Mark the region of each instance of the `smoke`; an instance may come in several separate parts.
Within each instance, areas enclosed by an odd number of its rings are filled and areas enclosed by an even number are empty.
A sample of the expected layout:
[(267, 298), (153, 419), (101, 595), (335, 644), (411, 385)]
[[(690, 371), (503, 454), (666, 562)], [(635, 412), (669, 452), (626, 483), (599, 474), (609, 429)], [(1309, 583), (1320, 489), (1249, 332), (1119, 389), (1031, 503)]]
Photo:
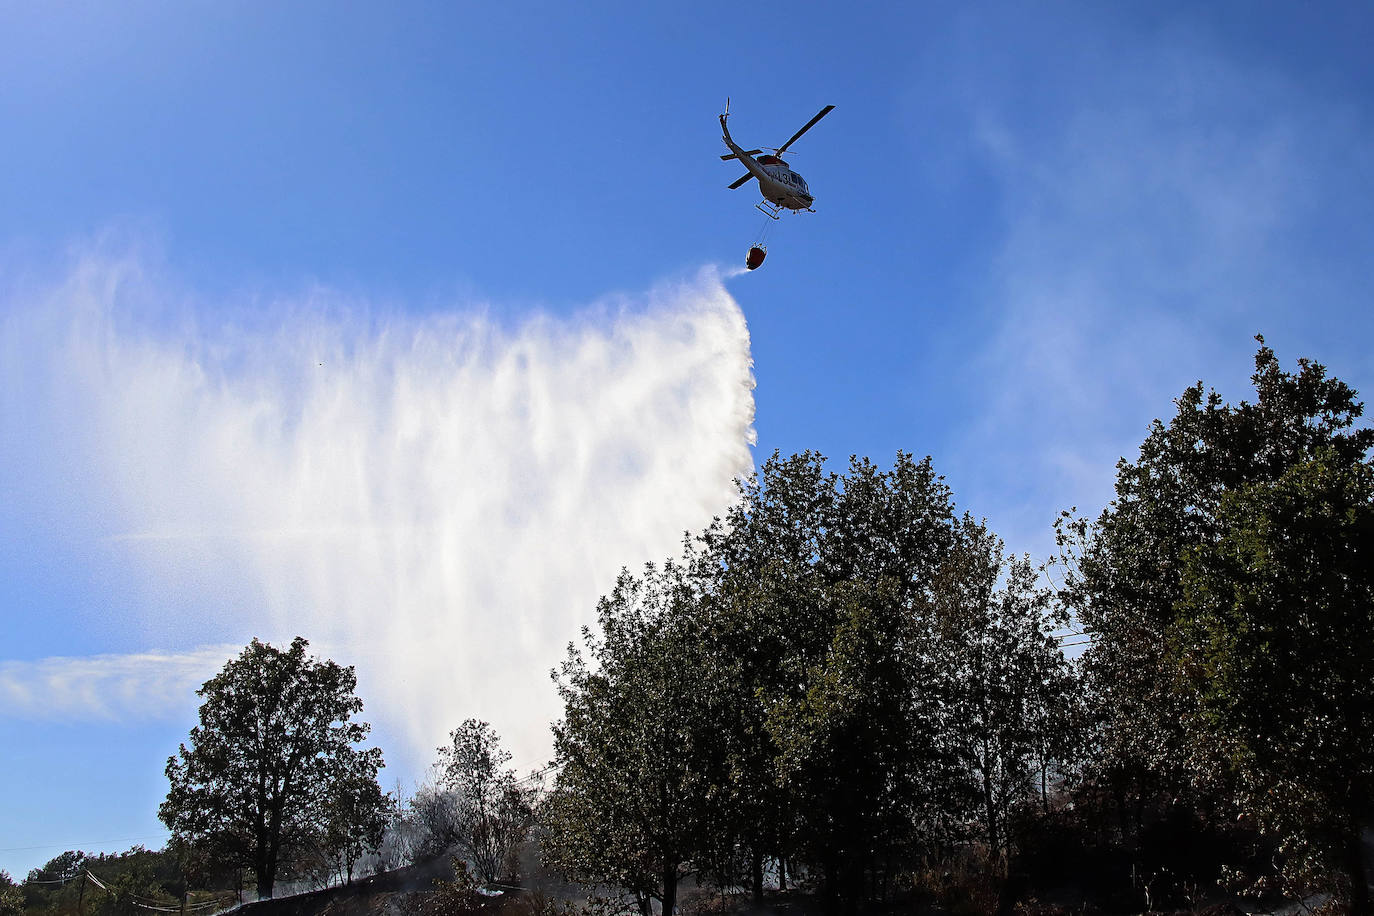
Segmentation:
[[(510, 327), (479, 307), (413, 318), (317, 289), (283, 301), (252, 300), (209, 306), (129, 261), (87, 258), (61, 283), (14, 293), (4, 322), (3, 460), (16, 472), (7, 491), (24, 496), (0, 520), (48, 536), (58, 528), (89, 538), (112, 563), (130, 565), (139, 595), (136, 625), (147, 643), (184, 652), (208, 644), (243, 645), (251, 635), (282, 641), (304, 634), (318, 653), (359, 668), (359, 692), (380, 735), (400, 737), (411, 765), (428, 763), (449, 730), (469, 715), (489, 720), (525, 766), (543, 762), (559, 706), (549, 675), (620, 569), (676, 553), (684, 531), (700, 529), (733, 498), (735, 478), (751, 470), (753, 402), (749, 336), (742, 313), (714, 271), (634, 297), (594, 304), (572, 319), (540, 313)], [(80, 659), (5, 667), (7, 695), (16, 696), (59, 669), (78, 678)], [(104, 661), (128, 678), (138, 667)]]

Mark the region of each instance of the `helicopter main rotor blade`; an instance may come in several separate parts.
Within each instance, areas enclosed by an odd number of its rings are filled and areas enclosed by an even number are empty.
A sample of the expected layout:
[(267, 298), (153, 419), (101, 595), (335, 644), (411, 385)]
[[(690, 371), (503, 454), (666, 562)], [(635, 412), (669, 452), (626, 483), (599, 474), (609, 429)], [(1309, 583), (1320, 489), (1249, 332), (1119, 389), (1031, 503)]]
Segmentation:
[(798, 139), (826, 115), (836, 107), (833, 105), (827, 105), (798, 131), (785, 143), (777, 150), (779, 157), (794, 142)]
[[(728, 160), (737, 158), (737, 154), (733, 153), (721, 155), (721, 160)], [(762, 152), (761, 148), (747, 151), (746, 154), (751, 156), (760, 154)]]
[(752, 173), (746, 173), (746, 174), (728, 186), (731, 189), (737, 189), (747, 182), (749, 180), (754, 177)]

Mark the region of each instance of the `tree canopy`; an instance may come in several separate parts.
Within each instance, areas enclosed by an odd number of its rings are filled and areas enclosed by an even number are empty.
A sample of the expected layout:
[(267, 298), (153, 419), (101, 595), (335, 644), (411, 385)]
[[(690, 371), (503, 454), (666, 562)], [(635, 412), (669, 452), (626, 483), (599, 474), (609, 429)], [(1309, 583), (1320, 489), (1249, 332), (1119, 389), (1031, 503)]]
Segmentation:
[[(192, 843), (209, 845), (255, 872), (259, 896), (270, 897), (283, 859), (312, 843), (327, 827), (331, 802), (339, 798), (341, 786), (374, 783), (383, 761), (380, 749), (359, 747), (371, 727), (352, 718), (362, 709), (352, 668), (306, 656), (307, 640), (297, 637), (284, 652), (256, 639), (197, 691), (202, 700), (198, 724), (165, 769), (171, 787), (158, 815), (173, 833)], [(350, 797), (380, 800), (380, 790)]]
[(557, 681), (565, 703), (565, 717), (554, 726), (555, 750), (562, 767), (542, 812), (550, 834), (546, 847), (552, 862), (579, 881), (621, 887), (648, 913), (651, 898), (661, 901), (664, 912), (672, 912), (679, 883), (705, 851), (711, 823), (722, 796), (717, 746), (720, 696), (708, 653), (701, 587), (691, 563), (650, 565), (640, 577), (622, 573), (613, 592), (598, 604), (599, 638), (584, 631), (587, 658), (572, 645)]
[[(1059, 533), (1070, 571), (1063, 594), (1092, 640), (1082, 662), (1094, 730), (1085, 767), (1089, 781), (1105, 787), (1136, 832), (1150, 817), (1168, 817), (1169, 809), (1219, 813), (1238, 805), (1290, 838), (1281, 855), (1290, 867), (1305, 859), (1292, 844), (1295, 832), (1276, 827), (1281, 808), (1310, 841), (1327, 828), (1347, 838), (1352, 827), (1312, 818), (1317, 806), (1337, 802), (1336, 786), (1321, 784), (1321, 770), (1351, 766), (1340, 809), (1368, 824), (1364, 764), (1352, 745), (1374, 739), (1363, 709), (1361, 639), (1368, 639), (1366, 534), (1368, 457), (1374, 430), (1356, 425), (1364, 410), (1353, 389), (1307, 359), (1287, 373), (1261, 338), (1252, 378), (1257, 398), (1231, 405), (1199, 382), (1180, 395), (1171, 421), (1153, 423), (1136, 460), (1119, 462), (1115, 498), (1094, 523), (1066, 516)], [(1368, 907), (1347, 841), (1317, 844), (1344, 861), (1356, 907)]]
[(1374, 469), (1367, 462), (1345, 460), (1334, 450), (1322, 450), (1312, 460), (1292, 465), (1275, 481), (1256, 482), (1227, 493), (1218, 511), (1224, 533), (1217, 541), (1198, 545), (1187, 552), (1173, 648), (1183, 687), (1197, 698), (1197, 712), (1184, 723), (1198, 757), (1220, 768), (1240, 809), (1281, 838), (1289, 873), (1300, 878), (1335, 874), (1357, 913), (1370, 910), (1361, 832), (1374, 818), (1374, 571)]
[(1034, 765), (1065, 745), (1052, 736), (1073, 680), (1051, 636), (1053, 595), (1037, 586), (1030, 562), (1009, 557), (983, 525), (955, 513), (950, 491), (928, 462), (901, 453), (889, 471), (856, 459), (845, 474), (827, 473), (819, 454), (771, 458), (725, 518), (688, 544), (682, 559), (624, 576), (599, 608), (600, 636), (584, 635), (590, 659), (573, 649), (560, 677), (566, 712), (555, 732), (561, 770), (547, 809), (557, 854), (572, 873), (670, 903), (677, 878), (691, 866), (726, 883), (748, 883), (760, 895), (766, 858), (785, 882), (788, 861), (819, 878), (821, 891), (836, 909), (850, 908), (863, 896), (884, 894), (901, 861), (952, 846), (978, 821), (993, 855), (1003, 855), (1010, 811), (1031, 797)]

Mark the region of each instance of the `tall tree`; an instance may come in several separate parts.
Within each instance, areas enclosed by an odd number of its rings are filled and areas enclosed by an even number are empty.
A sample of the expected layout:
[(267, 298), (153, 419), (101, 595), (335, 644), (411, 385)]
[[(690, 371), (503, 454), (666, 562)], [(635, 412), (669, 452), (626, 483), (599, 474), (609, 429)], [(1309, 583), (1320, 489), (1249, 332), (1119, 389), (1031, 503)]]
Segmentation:
[(1180, 617), (1174, 632), (1175, 655), (1185, 687), (1197, 696), (1199, 711), (1185, 724), (1200, 751), (1224, 768), (1241, 809), (1280, 839), (1289, 873), (1305, 878), (1341, 877), (1334, 883), (1357, 916), (1371, 912), (1362, 833), (1374, 823), (1374, 566), (1374, 466), (1326, 448), (1309, 461), (1291, 466), (1276, 482), (1257, 482), (1226, 493), (1218, 515), (1223, 533), (1218, 541), (1197, 545), (1186, 556)]
[[(826, 473), (822, 456), (808, 452), (783, 459), (775, 454), (742, 490), (740, 502), (704, 538), (720, 571), (719, 614), (712, 629), (733, 700), (722, 730), (730, 737), (732, 806), (739, 843), (777, 857), (801, 855), (821, 876), (834, 905), (848, 905), (840, 896), (864, 892), (880, 867), (917, 842), (930, 842), (960, 819), (949, 717), (944, 712), (950, 686), (935, 651), (931, 592), (954, 544), (955, 519), (950, 491), (929, 463), (900, 452), (892, 468), (883, 471), (867, 460), (852, 459), (846, 475)], [(848, 783), (843, 793), (832, 787), (842, 770)], [(755, 856), (754, 884), (761, 883)]]
[(306, 656), (307, 640), (297, 637), (285, 652), (255, 639), (200, 689), (199, 723), (165, 769), (171, 787), (158, 815), (171, 831), (193, 843), (209, 842), (255, 872), (259, 897), (271, 897), (281, 863), (316, 836), (328, 819), (328, 805), (342, 780), (375, 780), (383, 761), (380, 749), (358, 747), (371, 727), (352, 718), (362, 709), (352, 668)]
[(824, 657), (834, 630), (833, 612), (824, 599), (825, 579), (818, 567), (824, 533), (839, 496), (837, 475), (825, 472), (823, 456), (809, 451), (785, 459), (774, 453), (755, 477), (741, 483), (740, 497), (724, 518), (705, 532), (703, 539), (716, 579), (716, 606), (709, 634), (720, 683), (729, 701), (719, 724), (729, 771), (727, 817), (719, 824), (712, 867), (723, 884), (750, 884), (757, 899), (763, 895), (764, 859), (776, 859), (780, 883), (786, 881), (788, 861), (798, 853), (801, 803), (796, 782), (780, 779), (777, 767), (779, 748), (767, 721), (778, 702), (799, 703), (805, 695), (807, 671)]
[(958, 528), (957, 543), (933, 588), (939, 651), (951, 683), (948, 710), (952, 717), (951, 738), (969, 778), (967, 788), (974, 796), (981, 837), (994, 867), (1004, 865), (1011, 841), (1009, 822), (1017, 806), (1034, 798), (1036, 773), (1067, 759), (1075, 743), (1071, 711), (1076, 684), (1052, 631), (1065, 620), (1050, 591), (1039, 584), (1039, 573), (1026, 557), (1006, 556), (1002, 542), (984, 526), (966, 516)]
[(1225, 532), (1220, 507), (1226, 494), (1252, 484), (1277, 481), (1289, 470), (1328, 449), (1340, 464), (1361, 460), (1374, 442), (1374, 430), (1352, 428), (1363, 410), (1352, 389), (1327, 375), (1323, 366), (1300, 359), (1298, 373), (1286, 373), (1261, 338), (1252, 378), (1258, 399), (1229, 406), (1200, 382), (1184, 391), (1168, 424), (1154, 421), (1135, 461), (1118, 463), (1115, 499), (1092, 525), (1084, 519), (1066, 519), (1059, 532), (1069, 570), (1064, 595), (1093, 641), (1081, 660), (1094, 720), (1091, 778), (1116, 798), (1123, 825), (1132, 830), (1151, 805), (1206, 804), (1188, 767), (1188, 740), (1182, 724), (1197, 713), (1194, 694), (1177, 689), (1166, 651), (1184, 589), (1185, 558), (1190, 550), (1217, 544)]
[(642, 577), (623, 573), (612, 593), (599, 603), (600, 638), (583, 630), (588, 659), (572, 646), (557, 681), (566, 706), (563, 719), (554, 725), (556, 760), (562, 765), (544, 807), (543, 819), (549, 830), (544, 849), (553, 863), (577, 881), (617, 886), (636, 898), (643, 913), (649, 912), (651, 898), (659, 900), (665, 913), (674, 911), (678, 884), (702, 853), (724, 779), (716, 749), (721, 698), (708, 658), (702, 588), (691, 560), (647, 567)]

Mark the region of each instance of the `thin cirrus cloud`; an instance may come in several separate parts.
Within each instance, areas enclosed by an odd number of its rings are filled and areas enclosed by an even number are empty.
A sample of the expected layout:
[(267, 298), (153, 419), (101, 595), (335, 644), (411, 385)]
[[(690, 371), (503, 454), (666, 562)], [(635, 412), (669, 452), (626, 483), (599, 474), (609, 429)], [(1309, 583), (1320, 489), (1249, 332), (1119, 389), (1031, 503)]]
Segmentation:
[[(19, 502), (1, 520), (44, 536), (89, 539), (108, 563), (127, 564), (144, 644), (187, 648), (170, 654), (5, 662), (2, 690), (28, 710), (42, 692), (50, 715), (166, 715), (178, 691), (213, 673), (229, 653), (255, 635), (282, 641), (304, 634), (316, 652), (356, 666), (369, 719), (418, 763), (466, 716), (489, 719), (524, 763), (540, 762), (558, 706), (549, 675), (620, 569), (676, 553), (684, 531), (702, 528), (733, 499), (736, 479), (752, 470), (753, 376), (748, 332), (742, 313), (713, 270), (640, 296), (594, 304), (573, 318), (539, 315), (507, 327), (476, 307), (421, 317), (385, 314), (320, 290), (263, 306), (212, 310), (142, 269), (138, 260), (92, 256), (55, 284), (24, 294), (6, 322), (5, 460), (17, 470)], [(98, 707), (89, 699), (102, 692), (119, 699)], [(239, 321), (211, 323), (212, 314), (237, 314)]]
[(0, 661), (0, 707), (11, 717), (35, 720), (67, 719), (116, 721), (172, 715), (194, 706), (194, 692), (239, 648), (225, 644), (176, 653), (154, 652), (78, 657), (54, 657), (30, 661)]
[(1165, 41), (1121, 46), (1108, 67), (1080, 42), (1067, 41), (1060, 77), (1028, 115), (999, 95), (994, 83), (970, 76), (968, 136), (998, 185), (1005, 232), (983, 289), (992, 331), (968, 364), (979, 415), (963, 432), (962, 455), (971, 457), (970, 490), (1014, 543), (1049, 549), (1054, 516), (1074, 504), (1092, 516), (1110, 499), (1116, 460), (1134, 456), (1152, 418), (1171, 416), (1173, 399), (1199, 378), (1232, 401), (1248, 397), (1255, 333), (1263, 333), (1288, 368), (1300, 357), (1314, 357), (1357, 386), (1371, 366), (1341, 328), (1364, 323), (1363, 280), (1349, 268), (1362, 262), (1374, 239), (1362, 202), (1374, 191), (1374, 173), (1365, 154), (1372, 131), (1356, 110), (1280, 76), (1230, 60), (1202, 37), (1170, 33)]

